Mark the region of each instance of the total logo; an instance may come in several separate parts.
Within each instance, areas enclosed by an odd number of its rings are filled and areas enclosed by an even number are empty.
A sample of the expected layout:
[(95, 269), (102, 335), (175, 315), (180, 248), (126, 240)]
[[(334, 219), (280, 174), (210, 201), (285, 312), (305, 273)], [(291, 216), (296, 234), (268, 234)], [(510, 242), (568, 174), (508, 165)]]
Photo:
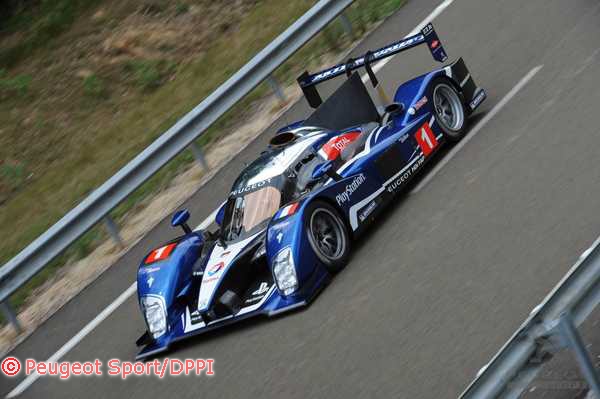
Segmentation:
[(360, 131), (354, 131), (356, 132), (351, 132), (335, 137), (330, 140), (323, 146), (319, 152), (320, 155), (329, 160), (333, 160), (337, 159), (345, 148), (359, 137), (361, 133)]
[(219, 272), (224, 268), (225, 264), (224, 262), (220, 262), (209, 268), (209, 270), (207, 272), (208, 276), (213, 276)]

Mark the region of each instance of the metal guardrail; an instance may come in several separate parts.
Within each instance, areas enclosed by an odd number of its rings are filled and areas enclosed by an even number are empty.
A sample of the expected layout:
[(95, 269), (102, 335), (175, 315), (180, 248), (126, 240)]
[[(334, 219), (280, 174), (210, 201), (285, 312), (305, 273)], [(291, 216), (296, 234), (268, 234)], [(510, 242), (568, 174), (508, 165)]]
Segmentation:
[(528, 318), (488, 364), (482, 368), (475, 379), (459, 398), (464, 399), (497, 398), (518, 398), (533, 380), (544, 364), (548, 362), (557, 351), (566, 348), (572, 349), (584, 376), (591, 390), (600, 398), (600, 377), (596, 371), (576, 328), (581, 324), (600, 302), (600, 237), (582, 256), (569, 272), (540, 305), (533, 310)]
[[(343, 12), (355, 0), (321, 0), (259, 53), (228, 80), (124, 167), (0, 269), (0, 308), (8, 319), (19, 329), (17, 320), (7, 300), (9, 296), (42, 269), (73, 242), (105, 217), (129, 195), (178, 154), (186, 149), (213, 123), (248, 93), (266, 79), (298, 50)], [(109, 228), (115, 226), (107, 219)]]

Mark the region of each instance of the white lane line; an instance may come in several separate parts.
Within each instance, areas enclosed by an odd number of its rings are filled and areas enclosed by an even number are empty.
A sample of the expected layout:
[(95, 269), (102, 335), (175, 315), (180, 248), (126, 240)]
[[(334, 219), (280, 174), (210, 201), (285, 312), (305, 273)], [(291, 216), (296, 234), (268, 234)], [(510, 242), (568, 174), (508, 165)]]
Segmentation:
[[(413, 36), (420, 32), (427, 24), (431, 22), (443, 12), (447, 8), (455, 1), (453, 0), (445, 0), (438, 6), (420, 23), (407, 35), (404, 37), (405, 39), (411, 36)], [(385, 59), (376, 64), (373, 68), (374, 72), (376, 73), (382, 69), (386, 64), (392, 60), (396, 56), (392, 56)]]
[[(104, 320), (109, 316), (123, 303), (136, 292), (137, 287), (137, 283), (134, 283), (112, 303), (107, 307), (73, 337), (46, 361), (49, 363), (58, 361), (92, 331)], [(6, 398), (14, 398), (22, 393), (41, 376), (35, 372), (29, 375), (6, 396)]]
[[(127, 289), (74, 336), (45, 362), (50, 363), (57, 362), (79, 343), (103, 321), (107, 318), (119, 307), (132, 296), (137, 292), (137, 282), (135, 282)], [(14, 398), (22, 393), (41, 376), (35, 372), (29, 375), (10, 392), (5, 398)], [(220, 207), (220, 206), (203, 221), (195, 230), (205, 229), (212, 224), (214, 218)]]
[(425, 187), (448, 162), (488, 123), (495, 115), (499, 113), (506, 104), (522, 90), (527, 83), (542, 69), (544, 65), (539, 65), (531, 70), (490, 110), (470, 131), (443, 159), (439, 161), (433, 169), (410, 193), (411, 194), (417, 193)]
[(226, 202), (224, 202), (212, 212), (199, 226), (194, 229), (194, 231), (207, 229), (214, 221), (217, 214), (220, 209), (225, 203)]
[[(136, 283), (134, 283), (112, 303), (53, 355), (48, 360), (48, 362), (55, 362), (59, 360), (68, 352), (80, 342), (105, 319), (111, 314), (123, 303), (136, 292)], [(418, 25), (404, 38), (417, 34), (427, 24), (440, 15), (442, 11), (455, 1), (453, 0), (445, 0), (437, 7)], [(40, 377), (37, 373), (30, 375), (26, 378), (5, 397), (12, 398), (22, 393)], [(220, 207), (219, 207), (205, 220), (194, 230), (207, 228), (213, 221)], [(380, 70), (394, 57), (391, 57), (379, 62), (374, 68), (375, 73)]]

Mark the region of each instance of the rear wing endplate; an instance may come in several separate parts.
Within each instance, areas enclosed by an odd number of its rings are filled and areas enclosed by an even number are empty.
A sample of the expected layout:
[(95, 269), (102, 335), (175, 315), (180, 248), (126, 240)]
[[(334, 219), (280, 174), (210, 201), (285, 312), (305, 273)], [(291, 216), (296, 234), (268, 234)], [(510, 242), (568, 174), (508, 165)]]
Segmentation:
[(439, 62), (445, 62), (448, 57), (431, 23), (429, 23), (419, 33), (389, 45), (373, 52), (369, 51), (363, 56), (355, 59), (351, 59), (346, 62), (314, 74), (310, 74), (306, 71), (297, 79), (300, 86), (311, 107), (316, 108), (323, 102), (316, 88), (317, 85), (321, 83), (339, 76), (343, 74), (350, 76), (351, 72), (364, 66), (366, 69), (374, 87), (379, 85), (370, 64), (420, 45), (426, 43), (434, 59)]

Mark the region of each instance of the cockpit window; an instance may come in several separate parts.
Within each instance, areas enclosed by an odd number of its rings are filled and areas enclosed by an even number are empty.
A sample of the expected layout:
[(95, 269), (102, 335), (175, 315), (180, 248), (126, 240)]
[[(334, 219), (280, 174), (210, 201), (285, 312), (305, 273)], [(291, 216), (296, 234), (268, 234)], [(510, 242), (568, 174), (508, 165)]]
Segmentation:
[(239, 197), (230, 198), (226, 209), (223, 232), (225, 241), (232, 241), (245, 237), (257, 227), (272, 217), (280, 207), (281, 203), (281, 194), (276, 187), (268, 186)]

